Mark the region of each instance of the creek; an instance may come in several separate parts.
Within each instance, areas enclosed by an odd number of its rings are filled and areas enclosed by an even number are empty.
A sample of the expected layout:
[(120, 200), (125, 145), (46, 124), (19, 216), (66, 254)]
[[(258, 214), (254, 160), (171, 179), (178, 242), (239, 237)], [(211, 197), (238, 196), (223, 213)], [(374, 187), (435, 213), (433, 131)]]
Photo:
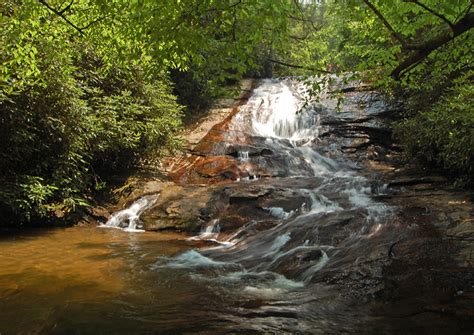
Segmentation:
[[(262, 333), (266, 332), (311, 333), (393, 333), (426, 330), (423, 326), (451, 329), (457, 321), (453, 317), (441, 318), (428, 313), (414, 319), (404, 314), (414, 314), (412, 307), (396, 307), (396, 298), (383, 296), (388, 284), (385, 274), (406, 227), (401, 224), (400, 208), (381, 200), (393, 191), (364, 162), (369, 154), (357, 155), (356, 151), (384, 132), (380, 118), (390, 108), (376, 92), (358, 92), (347, 97), (341, 111), (336, 111), (336, 101), (325, 96), (319, 103), (305, 104), (307, 92), (304, 85), (293, 79), (263, 80), (243, 104), (223, 122), (218, 125), (194, 148), (192, 153), (173, 165), (168, 174), (181, 189), (181, 194), (166, 198), (160, 192), (139, 198), (100, 227), (78, 227), (27, 232), (4, 237), (0, 242), (0, 333), (55, 333), (59, 334), (140, 333)], [(342, 137), (334, 124), (352, 124), (354, 136)], [(186, 207), (202, 198), (194, 217), (184, 219)], [(170, 231), (177, 227), (181, 232)]]

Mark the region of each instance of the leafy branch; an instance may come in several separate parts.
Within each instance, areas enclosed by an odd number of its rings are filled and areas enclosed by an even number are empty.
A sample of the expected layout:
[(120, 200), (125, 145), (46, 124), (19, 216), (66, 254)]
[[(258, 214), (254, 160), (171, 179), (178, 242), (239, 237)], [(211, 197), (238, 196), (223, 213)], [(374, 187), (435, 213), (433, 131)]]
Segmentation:
[(80, 35), (84, 36), (84, 31), (93, 25), (105, 19), (110, 16), (105, 16), (97, 18), (98, 19), (93, 20), (84, 26), (80, 27), (73, 23), (65, 14), (65, 12), (66, 12), (70, 9), (74, 2), (74, 0), (71, 0), (71, 1), (64, 9), (60, 10), (55, 9), (55, 8), (48, 4), (49, 3), (45, 0), (39, 0), (39, 2), (49, 10), (58, 16), (62, 19), (69, 25), (75, 29)]
[(399, 42), (405, 52), (410, 54), (403, 60), (391, 71), (391, 77), (398, 81), (404, 73), (414, 68), (434, 51), (443, 46), (457, 37), (474, 27), (474, 13), (470, 12), (471, 6), (462, 18), (453, 23), (441, 14), (437, 13), (418, 1), (414, 0), (406, 0), (406, 2), (412, 2), (423, 8), (432, 14), (440, 18), (450, 26), (451, 30), (447, 32), (445, 31), (432, 38), (421, 43), (410, 43), (399, 33), (394, 29), (380, 11), (368, 0), (363, 0), (364, 2), (380, 20), (383, 24), (390, 32), (393, 38)]
[(452, 32), (445, 32), (438, 35), (431, 39), (426, 41), (420, 45), (418, 50), (407, 57), (392, 71), (391, 75), (394, 79), (399, 80), (402, 74), (417, 65), (435, 50), (443, 46), (454, 39), (458, 36), (466, 32), (474, 27), (474, 12), (466, 13), (466, 15), (452, 26)]
[(380, 20), (383, 24), (390, 32), (393, 38), (399, 42), (403, 47), (408, 49), (409, 47), (407, 42), (401, 34), (395, 31), (395, 30), (387, 20), (375, 6), (368, 0), (363, 0), (364, 2), (373, 12)]
[(76, 25), (65, 16), (64, 13), (68, 10), (69, 10), (72, 5), (73, 1), (65, 8), (62, 10), (58, 10), (49, 5), (46, 0), (39, 0), (40, 4), (41, 4), (47, 8), (52, 12), (61, 18), (68, 24), (72, 27), (82, 35), (84, 35), (83, 29), (82, 29)]
[(424, 4), (417, 0), (405, 0), (406, 2), (410, 2), (415, 4), (419, 6), (432, 14), (436, 16), (449, 25), (449, 26), (454, 32), (454, 26), (452, 22), (443, 15), (439, 13), (436, 12)]

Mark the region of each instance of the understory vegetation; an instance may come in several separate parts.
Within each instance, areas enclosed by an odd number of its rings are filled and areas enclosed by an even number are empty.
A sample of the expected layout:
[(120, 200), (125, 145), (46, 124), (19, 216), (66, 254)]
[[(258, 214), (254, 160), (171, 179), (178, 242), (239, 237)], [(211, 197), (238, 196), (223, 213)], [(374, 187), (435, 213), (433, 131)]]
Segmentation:
[(180, 146), (176, 135), (182, 124), (198, 110), (207, 108), (220, 93), (222, 86), (246, 76), (297, 75), (305, 77), (350, 72), (402, 102), (403, 112), (393, 130), (408, 157), (415, 157), (446, 170), (448, 174), (465, 185), (471, 185), (474, 179), (473, 42), (474, 13), (472, 0), (435, 1), (431, 0), (389, 2), (380, 0), (311, 1), (289, 0), (165, 0), (161, 1), (7, 0), (0, 3), (0, 183), (0, 224), (49, 221), (64, 217), (87, 205), (90, 194), (103, 187), (107, 175), (139, 165), (142, 160), (158, 159), (164, 150), (174, 150)]

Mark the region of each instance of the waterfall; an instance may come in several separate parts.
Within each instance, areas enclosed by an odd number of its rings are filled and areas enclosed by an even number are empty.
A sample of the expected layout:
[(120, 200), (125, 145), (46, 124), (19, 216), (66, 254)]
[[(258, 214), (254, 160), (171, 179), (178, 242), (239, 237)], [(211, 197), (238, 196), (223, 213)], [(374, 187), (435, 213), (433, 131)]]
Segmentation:
[[(277, 279), (285, 271), (293, 274), (298, 285), (308, 284), (317, 273), (330, 266), (334, 258), (345, 257), (339, 248), (331, 244), (332, 238), (321, 239), (319, 230), (327, 226), (344, 232), (339, 235), (345, 236), (347, 230), (345, 226), (352, 216), (360, 220), (360, 225), (349, 233), (346, 247), (356, 245), (361, 238), (371, 238), (380, 231), (382, 219), (390, 212), (386, 206), (373, 200), (370, 196), (371, 191), (370, 182), (341, 160), (319, 151), (321, 118), (328, 116), (327, 109), (304, 105), (304, 84), (291, 80), (264, 80), (237, 114), (231, 122), (231, 129), (238, 130), (236, 138), (231, 131), (226, 138), (226, 146), (239, 142), (238, 163), (242, 165), (249, 176), (239, 177), (236, 181), (256, 181), (271, 187), (272, 179), (258, 179), (253, 173), (267, 169), (276, 171), (282, 187), (307, 199), (299, 208), (287, 209), (277, 204), (259, 207), (277, 221), (272, 229), (257, 230), (258, 220), (249, 222), (240, 227), (235, 234), (225, 240), (219, 240), (219, 219), (213, 220), (203, 227), (201, 233), (190, 239), (218, 242), (218, 246), (202, 249), (198, 251), (205, 259), (189, 253), (169, 262), (169, 266), (184, 266), (187, 261), (191, 268), (197, 262), (201, 265), (208, 263), (213, 266), (225, 264), (238, 264), (246, 270), (228, 274), (221, 278), (228, 278), (242, 274), (260, 277), (274, 272)], [(295, 188), (293, 179), (302, 177), (317, 181), (315, 187), (302, 185)], [(249, 150), (272, 153), (268, 155), (256, 155), (249, 161)], [(246, 134), (250, 140), (242, 140), (242, 133)], [(276, 285), (274, 280), (270, 285)]]
[(239, 151), (238, 154), (238, 158), (242, 161), (244, 162), (249, 160), (249, 152), (247, 151)]
[(151, 207), (158, 199), (158, 194), (153, 194), (151, 195), (144, 196), (133, 202), (129, 207), (119, 211), (113, 214), (109, 220), (104, 224), (98, 227), (105, 228), (115, 228), (130, 232), (145, 232), (139, 227), (141, 214)]
[(247, 104), (243, 109), (251, 113), (252, 128), (254, 133), (259, 136), (265, 137), (286, 139), (299, 144), (304, 144), (318, 137), (320, 122), (320, 116), (313, 107), (304, 106), (304, 98), (302, 99), (297, 91), (305, 91), (303, 83), (295, 83), (293, 88), (289, 83), (284, 81), (266, 80), (259, 88), (255, 89), (254, 93)]

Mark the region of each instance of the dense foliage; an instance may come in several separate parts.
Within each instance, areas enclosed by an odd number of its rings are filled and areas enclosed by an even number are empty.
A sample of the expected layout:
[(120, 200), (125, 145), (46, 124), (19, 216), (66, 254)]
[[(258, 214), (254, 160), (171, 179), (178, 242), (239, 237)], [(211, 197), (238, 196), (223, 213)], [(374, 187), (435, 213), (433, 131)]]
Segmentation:
[(82, 0), (5, 0), (0, 6), (0, 110), (0, 180), (3, 186), (0, 192), (0, 218), (3, 222), (24, 221), (64, 215), (83, 205), (90, 192), (103, 186), (103, 177), (117, 170), (135, 165), (144, 157), (158, 157), (162, 148), (175, 148), (178, 142), (174, 135), (179, 128), (183, 117), (196, 109), (206, 108), (219, 93), (222, 85), (246, 76), (268, 76), (273, 74), (309, 75), (350, 71), (369, 80), (390, 94), (401, 92), (406, 103), (404, 118), (395, 129), (407, 153), (451, 170), (453, 175), (468, 180), (473, 176), (473, 126), (472, 103), (473, 53), (472, 49), (474, 17), (472, 1), (399, 0), (395, 3), (379, 0), (318, 1), (314, 0), (134, 0), (130, 1)]
[(0, 192), (0, 211), (2, 219), (12, 222), (21, 222), (48, 217), (61, 217), (81, 206), (86, 205), (85, 196), (92, 191), (103, 186), (101, 176), (136, 163), (140, 157), (148, 152), (155, 152), (164, 146), (175, 146), (174, 132), (179, 129), (181, 109), (172, 93), (169, 81), (164, 73), (147, 73), (146, 62), (134, 61), (129, 64), (109, 58), (91, 39), (80, 37), (54, 13), (39, 4), (28, 3), (20, 5), (13, 2), (3, 8), (1, 44), (2, 48), (0, 138), (0, 180), (3, 186)]
[[(472, 182), (474, 174), (474, 84), (463, 80), (458, 80), (439, 97), (435, 97), (434, 102), (415, 110), (408, 110), (412, 114), (405, 117), (404, 120), (395, 125), (395, 133), (401, 140), (406, 154), (419, 157), (427, 162), (443, 168), (460, 183), (466, 185)], [(428, 95), (425, 93), (421, 96), (415, 96), (422, 99)]]

